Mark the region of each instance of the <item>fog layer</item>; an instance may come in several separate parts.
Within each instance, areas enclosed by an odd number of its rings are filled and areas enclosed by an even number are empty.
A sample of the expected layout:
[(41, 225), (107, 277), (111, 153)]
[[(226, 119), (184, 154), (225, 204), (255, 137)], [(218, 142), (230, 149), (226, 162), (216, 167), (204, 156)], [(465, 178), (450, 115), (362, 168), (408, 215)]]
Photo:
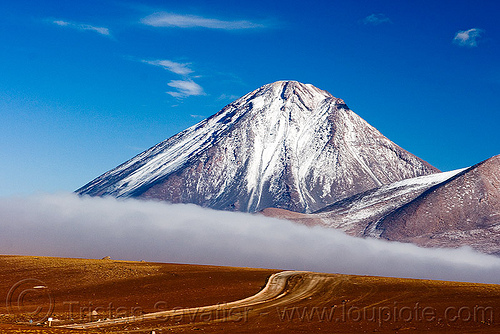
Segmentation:
[(188, 204), (175, 204), (127, 199), (80, 197), (74, 194), (36, 195), (38, 196), (0, 198), (0, 254), (9, 254), (91, 258), (110, 256), (114, 259), (206, 264), (233, 266), (305, 270), (323, 272), (388, 276), (496, 283), (500, 283), (500, 258), (476, 252), (469, 248), (453, 249), (427, 249), (408, 244), (350, 237), (339, 231), (318, 227), (312, 228), (285, 221), (252, 214), (217, 211)]

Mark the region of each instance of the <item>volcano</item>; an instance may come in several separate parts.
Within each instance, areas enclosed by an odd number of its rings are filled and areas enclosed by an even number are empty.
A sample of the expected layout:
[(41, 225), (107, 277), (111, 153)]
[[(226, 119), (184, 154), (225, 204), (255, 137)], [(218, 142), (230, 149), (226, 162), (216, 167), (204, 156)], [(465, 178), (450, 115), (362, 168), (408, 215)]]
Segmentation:
[(81, 195), (127, 197), (162, 200), (174, 203), (191, 203), (215, 209), (250, 212), (256, 212), (271, 207), (302, 213), (313, 212), (337, 201), (368, 190), (405, 179), (437, 173), (439, 170), (395, 144), (350, 109), (343, 100), (311, 85), (292, 81), (279, 81), (261, 87), (234, 101), (212, 116), (156, 145), (100, 176), (76, 191)]

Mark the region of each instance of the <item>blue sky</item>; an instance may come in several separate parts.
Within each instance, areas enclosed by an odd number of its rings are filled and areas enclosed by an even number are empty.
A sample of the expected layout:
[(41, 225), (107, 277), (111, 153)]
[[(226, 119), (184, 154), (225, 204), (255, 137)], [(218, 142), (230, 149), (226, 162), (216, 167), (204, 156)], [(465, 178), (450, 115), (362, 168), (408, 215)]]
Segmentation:
[(399, 145), (443, 170), (465, 167), (500, 153), (499, 109), (500, 101), (500, 64), (498, 14), (500, 6), (496, 1), (299, 1), (104, 1), (21, 1), (0, 1), (0, 196), (41, 192), (71, 191), (144, 150), (214, 113), (236, 98), (267, 83), (279, 80), (296, 80), (314, 85), (344, 99), (353, 110)]

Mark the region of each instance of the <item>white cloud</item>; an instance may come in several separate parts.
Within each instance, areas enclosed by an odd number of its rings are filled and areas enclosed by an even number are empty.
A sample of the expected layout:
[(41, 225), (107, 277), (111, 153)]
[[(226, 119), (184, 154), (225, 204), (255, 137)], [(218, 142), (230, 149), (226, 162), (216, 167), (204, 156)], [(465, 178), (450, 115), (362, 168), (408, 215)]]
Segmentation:
[(168, 86), (179, 89), (176, 91), (172, 91), (166, 92), (174, 97), (180, 98), (192, 96), (205, 95), (202, 87), (190, 79), (184, 80), (173, 80), (168, 83)]
[(263, 25), (244, 20), (238, 21), (226, 21), (192, 15), (182, 15), (164, 12), (158, 12), (141, 19), (141, 22), (146, 25), (157, 27), (168, 27), (191, 28), (207, 28), (212, 29), (233, 30), (246, 29), (263, 28)]
[(60, 20), (55, 20), (51, 22), (53, 23), (60, 26), (73, 28), (74, 29), (85, 31), (93, 31), (105, 36), (111, 36), (109, 29), (104, 27), (98, 27), (86, 24), (74, 23), (66, 21)]
[(364, 18), (362, 21), (365, 24), (375, 25), (379, 25), (385, 23), (391, 23), (391, 21), (388, 17), (383, 14), (379, 13), (380, 14), (372, 14)]
[(70, 23), (65, 21), (60, 20), (56, 20), (54, 21), (53, 22), (53, 23), (61, 26), (66, 26), (70, 25)]
[(473, 28), (465, 31), (458, 31), (455, 36), (453, 40), (454, 43), (460, 46), (471, 47), (476, 47), (479, 39), (484, 31), (484, 30), (477, 28)]
[[(192, 96), (206, 95), (202, 87), (198, 84), (192, 80), (190, 74), (195, 73), (192, 69), (188, 67), (189, 63), (179, 63), (169, 60), (156, 60), (150, 61), (146, 60), (142, 60), (142, 62), (152, 65), (161, 67), (171, 72), (179, 75), (183, 77), (183, 80), (173, 80), (168, 83), (168, 86), (172, 87), (177, 89), (177, 91), (167, 91), (167, 94), (177, 98), (184, 98)], [(196, 78), (199, 76), (193, 76)]]
[(79, 197), (74, 194), (60, 194), (12, 198), (0, 198), (0, 254), (40, 255), (70, 257), (99, 258), (106, 256), (116, 259), (205, 264), (284, 269), (308, 270), (323, 272), (420, 278), (477, 282), (500, 283), (500, 258), (478, 253), (468, 248), (454, 249), (426, 249), (411, 245), (380, 240), (355, 238), (335, 230), (317, 227), (311, 228), (286, 221), (250, 214), (211, 210), (188, 204), (169, 204), (160, 202), (126, 199)]
[(185, 76), (190, 74), (194, 72), (194, 71), (189, 68), (188, 65), (190, 64), (183, 63), (179, 63), (168, 60), (157, 60), (151, 61), (143, 60), (143, 62), (151, 65), (163, 67), (165, 69), (176, 74), (177, 74)]
[(230, 94), (221, 94), (218, 98), (217, 100), (221, 101), (226, 100), (231, 100), (231, 101), (235, 100), (239, 98), (239, 96)]

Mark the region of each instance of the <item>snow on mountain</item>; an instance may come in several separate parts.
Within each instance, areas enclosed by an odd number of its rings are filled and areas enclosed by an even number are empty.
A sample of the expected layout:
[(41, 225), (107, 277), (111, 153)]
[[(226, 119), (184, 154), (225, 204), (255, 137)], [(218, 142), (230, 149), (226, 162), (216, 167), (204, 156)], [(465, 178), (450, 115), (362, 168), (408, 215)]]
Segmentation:
[(76, 191), (81, 195), (152, 198), (178, 203), (193, 203), (217, 209), (256, 212), (268, 207), (282, 208), (298, 212), (312, 212), (339, 200), (370, 189), (405, 179), (439, 172), (435, 168), (396, 145), (348, 108), (344, 101), (311, 85), (292, 81), (280, 81), (264, 86), (231, 103), (214, 115), (145, 151), (114, 169), (109, 171)]
[(465, 170), (465, 168), (453, 171), (428, 175), (399, 181), (363, 192), (336, 202), (322, 209), (310, 214), (300, 214), (283, 210), (267, 209), (263, 210), (263, 215), (290, 220), (307, 225), (318, 225), (331, 228), (339, 229), (351, 235), (358, 236), (370, 236), (379, 237), (379, 233), (375, 232), (376, 223), (383, 217), (413, 200), (430, 188), (436, 185), (446, 181)]
[(281, 209), (269, 208), (262, 211), (264, 215), (285, 219), (309, 226), (317, 225), (342, 230), (348, 234), (361, 237), (372, 237), (401, 242), (407, 242), (426, 247), (446, 247), (450, 248), (469, 246), (484, 253), (500, 255), (500, 156), (496, 156), (471, 167), (444, 173), (439, 173), (400, 181), (361, 193), (337, 202), (311, 214), (298, 213)]
[(500, 255), (500, 156), (495, 156), (472, 167), (436, 186), (429, 189), (407, 204), (393, 211), (378, 221), (372, 228), (372, 234), (378, 237), (390, 240), (409, 242), (428, 247), (457, 247), (467, 245), (486, 253)]

